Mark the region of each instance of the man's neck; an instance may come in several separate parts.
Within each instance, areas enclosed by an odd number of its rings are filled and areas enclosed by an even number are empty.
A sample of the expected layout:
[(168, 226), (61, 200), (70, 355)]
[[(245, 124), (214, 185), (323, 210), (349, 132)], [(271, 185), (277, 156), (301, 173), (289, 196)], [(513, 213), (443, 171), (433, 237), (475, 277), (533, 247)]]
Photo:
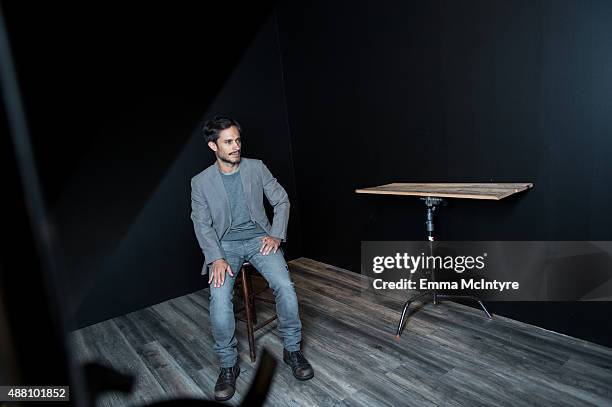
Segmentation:
[(225, 174), (231, 174), (239, 170), (239, 163), (235, 164), (230, 164), (220, 160), (217, 160), (217, 164), (220, 171)]

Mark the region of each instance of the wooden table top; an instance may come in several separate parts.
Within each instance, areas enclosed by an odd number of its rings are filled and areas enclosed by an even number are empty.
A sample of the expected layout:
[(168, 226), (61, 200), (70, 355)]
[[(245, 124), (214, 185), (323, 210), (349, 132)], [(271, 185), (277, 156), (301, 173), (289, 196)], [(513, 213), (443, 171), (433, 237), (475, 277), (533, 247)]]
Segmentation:
[(514, 194), (533, 187), (533, 183), (392, 183), (386, 185), (354, 190), (358, 193), (373, 194), (402, 195), (417, 196), (427, 197), (428, 196), (446, 198), (460, 198), (475, 199), (500, 200)]

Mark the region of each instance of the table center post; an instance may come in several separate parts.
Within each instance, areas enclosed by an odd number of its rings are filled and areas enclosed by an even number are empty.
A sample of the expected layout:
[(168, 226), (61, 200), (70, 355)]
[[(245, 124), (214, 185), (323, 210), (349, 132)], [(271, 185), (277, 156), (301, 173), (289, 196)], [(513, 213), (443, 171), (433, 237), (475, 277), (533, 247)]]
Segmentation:
[(421, 200), (423, 200), (427, 208), (426, 221), (427, 235), (429, 241), (434, 241), (435, 239), (433, 235), (434, 228), (433, 217), (434, 212), (438, 205), (442, 204), (444, 201), (442, 198), (429, 196), (427, 197), (422, 197)]
[[(435, 211), (438, 206), (444, 203), (443, 198), (436, 197), (430, 196), (425, 197), (421, 197), (421, 199), (425, 204), (427, 209), (426, 212), (426, 226), (429, 249), (429, 255), (433, 257), (433, 242), (435, 238), (433, 234), (434, 230), (434, 226), (433, 217)], [(434, 289), (432, 293), (432, 301), (435, 305), (438, 303), (437, 294), (437, 290)], [(431, 273), (431, 278), (434, 283), (436, 280), (435, 276), (435, 272), (432, 268)]]

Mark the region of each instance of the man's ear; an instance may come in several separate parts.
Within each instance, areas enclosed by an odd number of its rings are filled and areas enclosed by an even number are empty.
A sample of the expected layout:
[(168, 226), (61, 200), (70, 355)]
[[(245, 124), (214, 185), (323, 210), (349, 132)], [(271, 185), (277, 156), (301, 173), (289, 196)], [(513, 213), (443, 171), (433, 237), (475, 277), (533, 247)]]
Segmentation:
[(217, 144), (215, 142), (209, 141), (208, 144), (209, 148), (215, 152), (217, 152), (218, 148)]

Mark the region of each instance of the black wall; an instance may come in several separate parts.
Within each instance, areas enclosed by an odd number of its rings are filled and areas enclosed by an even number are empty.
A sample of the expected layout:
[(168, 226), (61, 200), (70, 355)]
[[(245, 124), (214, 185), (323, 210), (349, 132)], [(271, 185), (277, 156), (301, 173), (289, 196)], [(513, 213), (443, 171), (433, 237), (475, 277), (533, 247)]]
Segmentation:
[[(287, 1), (279, 7), (279, 23), (297, 182), (302, 210), (303, 251), (306, 256), (355, 271), (359, 270), (360, 240), (417, 240), (425, 238), (424, 207), (417, 198), (357, 195), (353, 189), (393, 182), (534, 182), (535, 188), (497, 203), (455, 199), (437, 213), (437, 235), (440, 240), (611, 240), (612, 213), (607, 210), (612, 199), (610, 157), (612, 153), (612, 57), (612, 3), (593, 1), (485, 1), (359, 2), (315, 2), (304, 8)], [(612, 329), (607, 322), (611, 304), (490, 304), (493, 311), (555, 330), (612, 345)]]
[[(57, 224), (67, 268), (60, 277), (66, 316), (74, 329), (200, 289), (208, 285), (200, 272), (203, 259), (190, 218), (190, 178), (211, 164), (214, 158), (199, 132), (202, 121), (216, 113), (231, 114), (244, 124), (244, 155), (263, 159), (292, 197), (296, 196), (291, 163), (280, 55), (271, 5), (241, 6), (230, 4), (185, 8), (123, 7), (119, 10), (91, 7), (79, 11), (67, 6), (20, 7), (15, 4), (8, 5), (5, 10), (45, 196)], [(300, 250), (298, 205), (294, 199), (287, 248), (288, 257)]]

